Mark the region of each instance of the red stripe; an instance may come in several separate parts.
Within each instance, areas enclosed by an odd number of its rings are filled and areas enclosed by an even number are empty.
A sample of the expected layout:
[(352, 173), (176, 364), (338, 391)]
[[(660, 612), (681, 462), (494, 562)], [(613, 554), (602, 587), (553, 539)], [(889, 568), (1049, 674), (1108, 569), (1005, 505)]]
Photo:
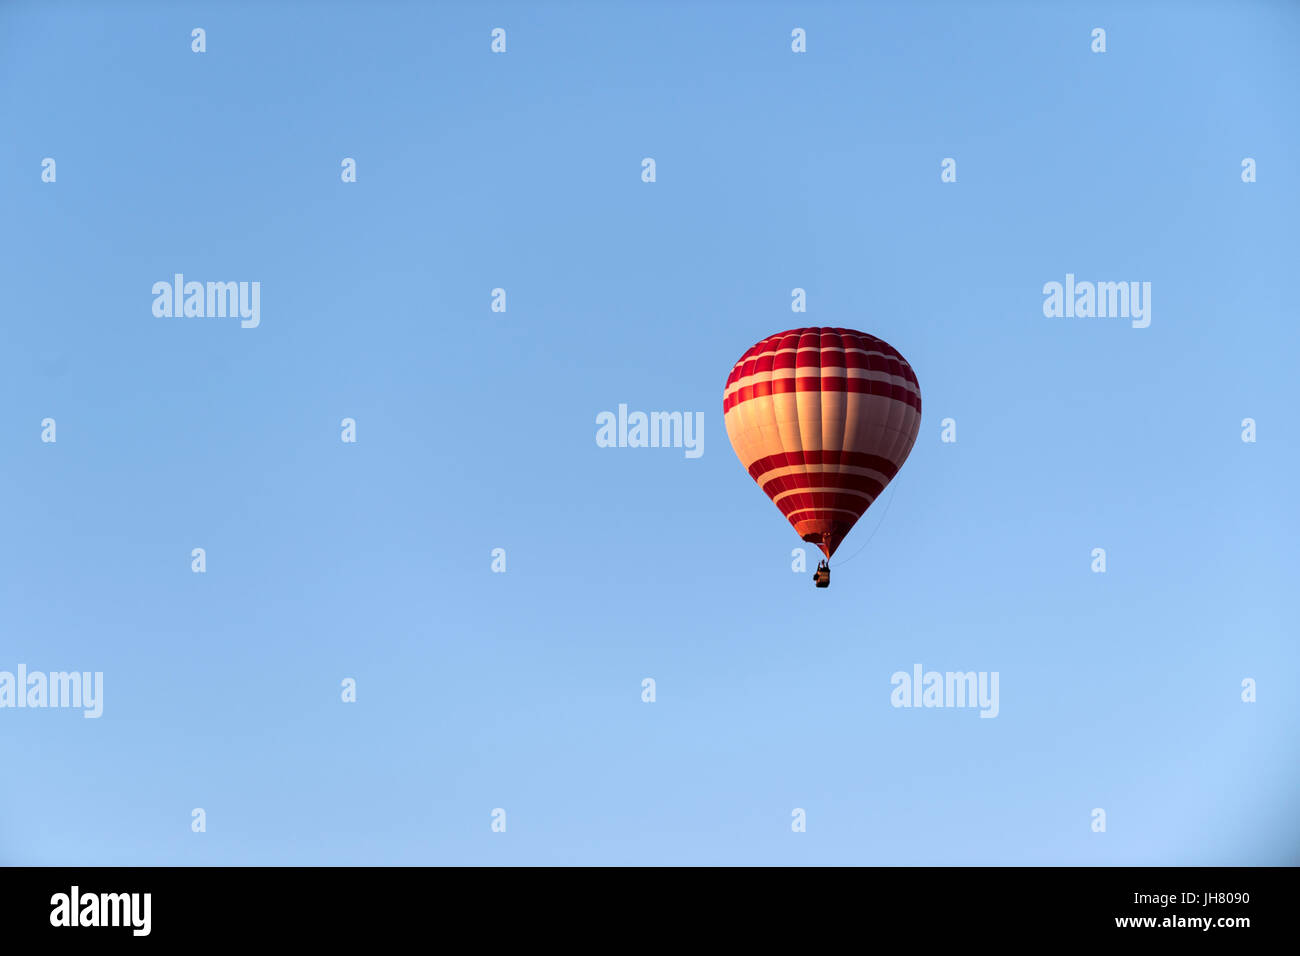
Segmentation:
[(788, 520), (795, 525), (819, 521), (825, 521), (847, 526), (846, 533), (866, 509), (864, 508), (861, 512), (855, 512), (858, 518), (854, 518), (840, 510), (832, 511), (821, 509), (808, 509), (803, 511), (786, 514)]
[(827, 354), (826, 351), (817, 352), (808, 351), (795, 353), (792, 357), (796, 359), (795, 368), (820, 368), (822, 364), (822, 357)]
[(874, 395), (901, 401), (920, 412), (920, 397), (899, 384), (875, 380), (827, 376), (820, 377), (806, 376), (799, 378), (767, 379), (742, 387), (724, 399), (724, 414), (738, 405), (755, 398), (792, 392), (845, 392)]
[[(852, 514), (859, 518), (875, 500), (847, 494), (819, 493), (798, 493), (775, 503), (789, 521), (806, 520), (806, 516), (797, 520), (793, 516), (804, 512), (823, 509), (835, 509)], [(848, 520), (842, 516), (839, 520)]]
[[(838, 349), (824, 349), (819, 352), (769, 350), (747, 355), (733, 367), (727, 382), (728, 387), (737, 379), (745, 375), (770, 370), (785, 370), (797, 368), (843, 368), (881, 371), (900, 376), (913, 384), (917, 384), (915, 373), (900, 356), (878, 349), (867, 348), (863, 351), (855, 350), (855, 346), (849, 346), (849, 351)], [(748, 365), (753, 371), (746, 371)]]
[(882, 492), (885, 484), (877, 479), (866, 475), (819, 471), (794, 473), (774, 478), (761, 485), (764, 492), (774, 499), (781, 493), (811, 488), (828, 488), (838, 490), (849, 490), (867, 493), (872, 500)]
[(757, 460), (749, 466), (748, 471), (755, 480), (761, 483), (762, 475), (775, 468), (816, 465), (846, 465), (872, 469), (885, 475), (887, 480), (892, 480), (898, 470), (898, 466), (886, 458), (876, 455), (851, 451), (820, 450), (816, 451), (794, 451), (778, 453)]

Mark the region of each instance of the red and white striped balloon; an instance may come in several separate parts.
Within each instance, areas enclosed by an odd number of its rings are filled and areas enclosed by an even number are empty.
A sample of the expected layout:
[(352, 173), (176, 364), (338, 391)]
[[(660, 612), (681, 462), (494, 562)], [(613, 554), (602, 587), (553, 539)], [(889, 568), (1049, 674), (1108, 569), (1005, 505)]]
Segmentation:
[(819, 546), (828, 558), (900, 469), (915, 443), (921, 418), (921, 395), (916, 375), (900, 353), (884, 341), (866, 333), (844, 328), (799, 328), (771, 335), (751, 347), (732, 368), (724, 393), (724, 420), (730, 441), (743, 466), (788, 519), (802, 539)]

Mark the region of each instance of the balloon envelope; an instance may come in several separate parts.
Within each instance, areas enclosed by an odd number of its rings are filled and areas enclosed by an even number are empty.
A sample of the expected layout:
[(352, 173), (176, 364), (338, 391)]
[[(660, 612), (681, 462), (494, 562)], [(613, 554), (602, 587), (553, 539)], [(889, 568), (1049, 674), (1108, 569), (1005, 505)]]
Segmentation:
[(900, 353), (884, 341), (866, 333), (844, 328), (799, 328), (770, 335), (750, 348), (732, 368), (724, 392), (724, 420), (730, 441), (743, 466), (788, 519), (802, 539), (818, 545), (829, 559), (855, 523), (896, 475), (914, 445), (921, 419), (921, 397), (916, 375)]

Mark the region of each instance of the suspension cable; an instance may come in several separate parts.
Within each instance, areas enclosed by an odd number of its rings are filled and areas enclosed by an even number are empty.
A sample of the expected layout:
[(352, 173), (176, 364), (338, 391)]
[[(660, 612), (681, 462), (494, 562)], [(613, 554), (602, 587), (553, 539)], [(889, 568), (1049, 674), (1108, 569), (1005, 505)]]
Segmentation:
[(854, 554), (840, 562), (839, 567), (847, 563), (862, 553), (883, 524), (896, 497), (898, 491), (895, 489), (886, 505), (885, 510), (881, 515), (881, 519), (863, 544)]

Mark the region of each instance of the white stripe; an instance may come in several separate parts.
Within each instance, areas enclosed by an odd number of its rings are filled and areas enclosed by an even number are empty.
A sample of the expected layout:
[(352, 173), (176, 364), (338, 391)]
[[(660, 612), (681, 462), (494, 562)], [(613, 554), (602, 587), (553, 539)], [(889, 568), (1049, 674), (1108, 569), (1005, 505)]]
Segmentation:
[(880, 471), (860, 466), (834, 464), (816, 465), (808, 465), (779, 466), (762, 473), (755, 480), (763, 485), (778, 478), (794, 475), (801, 476), (815, 471), (828, 472), (842, 475), (865, 476), (878, 481), (883, 485), (888, 483), (889, 479)]
[[(824, 377), (821, 369), (804, 368), (759, 372), (738, 379), (724, 390), (724, 400), (731, 397), (739, 389), (762, 382), (803, 378), (811, 380), (819, 380)], [(843, 370), (843, 374), (837, 374), (830, 377), (875, 381), (882, 381), (901, 386), (911, 394), (920, 397), (919, 388), (906, 378), (898, 374), (880, 370), (858, 369), (845, 369), (841, 366), (829, 366)]]
[(785, 516), (788, 521), (794, 522), (800, 520), (804, 520), (796, 517), (797, 515), (810, 512), (835, 512), (860, 517), (858, 513), (847, 509), (816, 507), (809, 507), (790, 512), (790, 514)]
[(807, 346), (805, 347), (770, 349), (737, 361), (733, 365), (733, 369), (742, 366), (747, 362), (756, 361), (764, 357), (790, 353), (796, 354), (800, 352), (812, 352), (840, 354), (854, 353), (866, 356), (876, 355), (889, 360), (900, 361), (904, 364), (909, 364), (897, 356), (883, 351), (867, 349), (852, 346), (843, 348), (834, 346)]

